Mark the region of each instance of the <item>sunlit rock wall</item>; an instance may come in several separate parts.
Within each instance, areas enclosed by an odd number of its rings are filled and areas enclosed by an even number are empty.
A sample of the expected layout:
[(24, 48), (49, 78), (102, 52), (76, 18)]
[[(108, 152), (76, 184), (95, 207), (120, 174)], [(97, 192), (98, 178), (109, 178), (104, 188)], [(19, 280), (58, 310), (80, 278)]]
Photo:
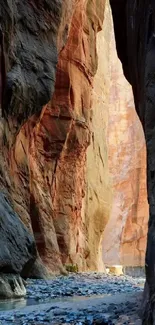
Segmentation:
[[(4, 187), (8, 187), (8, 192), (15, 210), (34, 236), (39, 256), (49, 272), (64, 272), (64, 264), (77, 264), (80, 271), (91, 267), (93, 260), (87, 264), (87, 259), (92, 246), (88, 240), (92, 227), (88, 229), (86, 217), (83, 213), (83, 203), (87, 190), (85, 174), (86, 170), (86, 153), (91, 140), (91, 114), (93, 109), (93, 84), (98, 64), (96, 44), (96, 34), (102, 30), (104, 18), (104, 0), (94, 1), (86, 1), (82, 0), (78, 2), (64, 2), (60, 17), (58, 33), (51, 40), (49, 35), (49, 42), (53, 40), (59, 54), (56, 72), (56, 80), (50, 101), (45, 104), (40, 112), (36, 104), (31, 112), (25, 111), (25, 119), (22, 120), (22, 109), (20, 114), (21, 120), (19, 124), (15, 113), (6, 117), (4, 122), (6, 126), (2, 132), (8, 145), (4, 144), (3, 177)], [(48, 67), (43, 64), (44, 72), (42, 78), (43, 87), (39, 84), (40, 90), (35, 89), (35, 83), (29, 87), (34, 86), (33, 91), (43, 91), (47, 88), (46, 77), (50, 78)], [(108, 212), (100, 217), (101, 223), (105, 223), (104, 218), (108, 218)], [(95, 256), (99, 245), (96, 243)], [(54, 81), (54, 64), (52, 80)], [(17, 100), (17, 111), (19, 109)]]
[(16, 1), (15, 7), (3, 0), (0, 6), (2, 20), (0, 34), (0, 104), (1, 108), (0, 129), (0, 147), (1, 151), (0, 168), (0, 183), (1, 189), (9, 199), (12, 207), (34, 237), (38, 253), (38, 262), (32, 273), (41, 277), (44, 265), (49, 272), (64, 272), (66, 264), (77, 264), (80, 271), (89, 270), (104, 270), (104, 263), (125, 263), (130, 260), (132, 264), (142, 263), (145, 247), (147, 215), (144, 168), (145, 170), (145, 150), (142, 132), (135, 113), (130, 88), (124, 78), (121, 67), (116, 55), (109, 3), (104, 0), (56, 1), (31, 1), (25, 9), (25, 1)]
[(110, 44), (109, 56), (110, 66), (110, 93), (108, 111), (109, 111), (108, 128), (108, 148), (109, 168), (112, 180), (113, 192), (113, 200), (112, 209), (109, 221), (105, 230), (103, 242), (103, 259), (105, 263), (109, 265), (116, 264), (122, 264), (128, 266), (144, 266), (148, 217), (149, 216), (146, 189), (146, 157), (145, 142), (141, 124), (135, 111), (132, 91), (131, 87), (124, 76), (121, 63), (118, 59), (116, 51), (112, 21), (110, 9), (109, 8), (110, 36), (109, 40)]
[(109, 105), (110, 89), (110, 73), (111, 69), (109, 60), (110, 46), (109, 40), (111, 35), (111, 21), (109, 15), (109, 6), (107, 1), (106, 3), (104, 19), (102, 31), (98, 33), (97, 38), (98, 68), (94, 81), (93, 96), (93, 100), (90, 125), (91, 131), (91, 143), (87, 150), (86, 171), (86, 192), (84, 209), (85, 221), (87, 229), (88, 247), (89, 249), (87, 259), (87, 265), (89, 269), (103, 271), (104, 269), (102, 254), (102, 241), (105, 227), (109, 219), (112, 205), (112, 185), (111, 178), (109, 174), (108, 157), (108, 152), (107, 148), (108, 142), (108, 125), (109, 113), (108, 109)]

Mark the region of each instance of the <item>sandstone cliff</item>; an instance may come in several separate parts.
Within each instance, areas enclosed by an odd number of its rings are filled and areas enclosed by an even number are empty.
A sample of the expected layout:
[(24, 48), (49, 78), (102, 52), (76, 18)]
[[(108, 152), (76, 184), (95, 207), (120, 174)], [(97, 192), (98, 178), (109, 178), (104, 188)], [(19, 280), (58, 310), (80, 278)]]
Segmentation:
[(155, 16), (155, 5), (153, 0), (139, 1), (130, 0), (124, 1), (110, 0), (112, 8), (114, 21), (116, 41), (118, 54), (122, 62), (125, 75), (133, 87), (134, 98), (137, 112), (141, 120), (144, 130), (146, 140), (147, 152), (147, 168), (148, 198), (150, 211), (147, 247), (146, 256), (146, 289), (144, 297), (146, 303), (143, 309), (143, 324), (147, 325), (155, 323), (155, 314), (154, 310), (155, 302), (155, 230), (155, 225), (154, 221), (155, 217), (155, 212), (154, 205), (155, 199), (155, 157), (155, 143), (154, 138), (155, 112), (154, 108), (155, 104), (155, 82), (154, 78), (155, 72), (155, 62), (154, 58), (155, 54), (154, 30)]
[[(118, 244), (119, 261), (125, 263), (129, 257), (135, 265), (143, 263), (146, 231), (141, 224), (144, 220), (147, 208), (138, 195), (145, 197), (145, 176), (141, 175), (144, 164), (144, 142), (139, 142), (142, 135), (130, 98), (131, 91), (125, 82), (116, 53), (112, 32), (112, 25), (109, 6), (104, 0), (56, 1), (49, 2), (41, 0), (37, 2), (33, 0), (26, 5), (24, 1), (16, 1), (14, 6), (3, 0), (0, 5), (1, 28), (0, 33), (0, 86), (1, 90), (0, 101), (1, 106), (0, 135), (1, 156), (0, 163), (0, 182), (1, 190), (10, 201), (10, 204), (34, 238), (37, 250), (37, 262), (31, 272), (31, 276), (42, 276), (46, 274), (41, 265), (44, 265), (49, 272), (64, 272), (64, 264), (77, 264), (80, 270), (104, 270), (109, 240), (109, 232), (103, 233), (110, 216), (111, 229), (115, 226), (118, 231), (113, 242)], [(120, 153), (122, 164), (117, 162), (113, 153)], [(114, 140), (121, 141), (124, 131), (126, 136), (120, 147)], [(117, 120), (122, 119), (122, 129), (118, 132)], [(128, 156), (133, 147), (134, 160)], [(112, 182), (109, 175), (108, 157), (112, 176)], [(112, 206), (112, 186), (114, 190), (114, 200)], [(131, 144), (130, 152), (125, 148)], [(128, 90), (122, 92), (124, 85)], [(109, 142), (109, 154), (106, 148)], [(140, 190), (135, 187), (137, 181)], [(102, 258), (102, 246), (105, 253)], [(121, 82), (122, 88), (116, 84)], [(111, 123), (116, 127), (111, 129)], [(131, 145), (136, 140), (135, 147)], [(123, 196), (121, 193), (123, 185)], [(126, 172), (122, 172), (123, 167)]]
[(110, 28), (109, 43), (109, 55), (110, 93), (108, 109), (108, 144), (109, 168), (112, 179), (113, 195), (112, 209), (108, 223), (104, 233), (103, 244), (103, 256), (104, 262), (108, 265), (140, 266), (144, 266), (145, 257), (148, 215), (149, 215), (146, 190), (146, 165), (145, 142), (141, 124), (135, 111), (133, 96), (131, 87), (124, 76), (121, 64), (117, 57), (111, 13), (109, 13), (109, 24)]
[(90, 121), (91, 137), (90, 144), (87, 150), (86, 163), (86, 173), (85, 171), (86, 182), (85, 197), (83, 203), (83, 213), (87, 231), (87, 237), (86, 235), (88, 251), (86, 262), (88, 269), (103, 271), (104, 269), (104, 258), (102, 252), (102, 241), (105, 227), (109, 219), (112, 202), (112, 182), (109, 174), (108, 157), (107, 145), (108, 133), (107, 135), (108, 127), (108, 111), (110, 91), (110, 64), (109, 60), (110, 46), (109, 38), (110, 40), (111, 30), (109, 9), (109, 3), (106, 1), (104, 20), (102, 30), (98, 33), (97, 38), (98, 68), (94, 81), (94, 85), (92, 97), (93, 101)]
[[(4, 79), (4, 74), (1, 68), (2, 97), (1, 95), (2, 107), (1, 136), (2, 146), (1, 163), (2, 175), (1, 182), (4, 190), (9, 197), (15, 210), (34, 236), (37, 248), (42, 261), (49, 271), (63, 271), (63, 264), (77, 263), (80, 270), (86, 269), (86, 259), (90, 249), (86, 238), (88, 234), (86, 222), (82, 217), (82, 205), (86, 190), (85, 174), (86, 156), (87, 147), (90, 143), (90, 118), (92, 103), (92, 97), (93, 81), (97, 68), (96, 35), (102, 28), (104, 15), (104, 1), (80, 1), (74, 5), (74, 1), (44, 5), (41, 1), (37, 7), (35, 1), (28, 6), (28, 10), (24, 10), (24, 2), (15, 8), (2, 4), (3, 12), (8, 9), (17, 22), (13, 30), (11, 21), (9, 27), (10, 37), (10, 46), (6, 39), (7, 28), (5, 20), (2, 26), (2, 39), (1, 46), (2, 60), (8, 58), (5, 72), (7, 79)], [(59, 54), (56, 76), (56, 82), (54, 86), (58, 50)], [(20, 20), (18, 16), (19, 8), (21, 13)], [(30, 50), (33, 43), (33, 51)], [(51, 95), (51, 101), (47, 102)], [(28, 20), (29, 14), (32, 19)], [(46, 104), (42, 109), (42, 104)]]
[[(21, 219), (31, 232), (35, 238), (38, 247), (44, 254), (45, 248), (45, 241), (51, 245), (54, 236), (51, 230), (53, 226), (52, 222), (46, 236), (43, 230), (45, 223), (47, 226), (46, 209), (46, 203), (51, 207), (51, 197), (45, 187), (46, 181), (46, 174), (44, 180), (44, 172), (39, 181), (39, 175), (36, 168), (36, 179), (33, 178), (33, 168), (42, 161), (37, 162), (34, 158), (35, 152), (35, 128), (39, 125), (40, 115), (43, 105), (48, 103), (52, 95), (54, 90), (58, 53), (66, 43), (70, 28), (70, 24), (74, 7), (74, 1), (53, 1), (50, 3), (47, 1), (31, 1), (27, 4), (25, 1), (7, 2), (2, 0), (0, 6), (0, 15), (1, 19), (0, 34), (0, 129), (0, 182), (1, 190)], [(7, 256), (1, 255), (0, 271), (3, 271), (3, 260), (7, 259), (8, 267), (7, 272), (15, 271), (10, 265)], [(11, 247), (8, 251), (11, 265), (16, 263), (15, 254), (11, 255)], [(16, 232), (10, 225), (10, 237), (16, 241)], [(18, 260), (19, 268), (21, 271), (24, 264), (19, 256)], [(20, 252), (28, 256), (27, 250), (30, 245), (25, 245), (25, 253), (20, 250)], [(29, 259), (34, 261), (36, 257), (36, 251), (34, 256), (29, 255)], [(18, 245), (22, 245), (22, 235), (20, 234)], [(27, 269), (24, 276), (28, 275), (31, 265)], [(24, 233), (19, 220), (16, 222)], [(39, 270), (35, 269), (35, 276), (39, 275)], [(6, 248), (7, 246), (7, 236), (3, 236), (6, 240)], [(8, 230), (5, 223), (5, 227), (6, 234)], [(37, 190), (41, 193), (39, 197)], [(6, 209), (10, 207), (5, 204)], [(41, 204), (42, 216), (40, 209)], [(9, 209), (6, 214), (10, 213)], [(51, 257), (47, 255), (47, 259)], [(29, 234), (29, 241), (31, 237)]]

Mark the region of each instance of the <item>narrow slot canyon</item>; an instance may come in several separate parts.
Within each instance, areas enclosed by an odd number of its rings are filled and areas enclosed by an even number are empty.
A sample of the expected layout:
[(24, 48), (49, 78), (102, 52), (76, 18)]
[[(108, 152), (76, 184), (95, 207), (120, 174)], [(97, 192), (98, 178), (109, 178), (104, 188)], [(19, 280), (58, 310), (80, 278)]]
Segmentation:
[(4, 325), (56, 325), (60, 324), (93, 325), (97, 324), (122, 325), (155, 325), (154, 307), (155, 281), (154, 254), (154, 127), (154, 5), (151, 0), (139, 1), (129, 0), (54, 0), (8, 1), (2, 0), (0, 4), (0, 216), (0, 323)]

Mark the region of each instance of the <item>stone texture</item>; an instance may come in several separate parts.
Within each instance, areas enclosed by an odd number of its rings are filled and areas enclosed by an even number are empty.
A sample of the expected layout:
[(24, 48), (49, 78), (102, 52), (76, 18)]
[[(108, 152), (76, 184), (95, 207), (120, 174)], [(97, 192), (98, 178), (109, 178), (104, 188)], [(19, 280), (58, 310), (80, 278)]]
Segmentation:
[[(35, 153), (36, 157), (36, 162), (38, 165), (38, 159), (44, 166), (44, 176), (51, 199), (51, 208), (49, 205), (49, 198), (46, 205), (47, 223), (42, 228), (46, 238), (45, 251), (47, 252), (43, 255), (39, 247), (39, 252), (44, 263), (53, 270), (58, 270), (62, 269), (61, 264), (78, 264), (79, 271), (86, 268), (86, 260), (88, 249), (86, 238), (87, 232), (85, 220), (82, 217), (82, 205), (85, 194), (85, 175), (86, 153), (87, 148), (90, 142), (90, 129), (89, 122), (92, 103), (92, 83), (97, 67), (96, 40), (96, 32), (102, 28), (104, 9), (104, 1), (98, 2), (98, 7), (94, 1), (80, 1), (76, 7), (73, 16), (68, 40), (66, 45), (60, 54), (57, 70), (57, 75), (54, 95), (51, 102), (43, 109), (40, 123), (35, 130), (36, 133), (34, 146), (40, 149)], [(35, 182), (37, 169), (40, 176), (42, 172), (42, 165), (36, 167), (32, 166), (33, 178)], [(50, 241), (53, 236), (53, 241), (49, 247), (47, 240), (48, 232), (51, 232), (52, 236), (49, 234)], [(36, 197), (35, 191), (33, 196)]]
[(112, 274), (118, 276), (123, 275), (123, 267), (120, 265), (112, 265), (114, 266), (109, 266), (108, 272), (109, 270), (108, 274), (110, 272)]
[(62, 11), (62, 1), (54, 0), (53, 2), (40, 0), (38, 4), (35, 0), (28, 3), (24, 1), (16, 1), (14, 4), (10, 1), (2, 0), (0, 8), (1, 24), (1, 51), (3, 55), (2, 59), (3, 59), (5, 66), (5, 71), (1, 71), (2, 95), (2, 110), (3, 116), (11, 115), (13, 118), (13, 126), (18, 130), (23, 121), (33, 114), (40, 111), (43, 105), (49, 100), (51, 93), (54, 89), (55, 76), (55, 72), (57, 61), (57, 35), (61, 21)]
[[(155, 236), (155, 225), (154, 221), (155, 215), (154, 203), (155, 199), (155, 176), (155, 143), (154, 138), (155, 112), (154, 108), (155, 102), (155, 83), (154, 79), (155, 69), (154, 59), (155, 53), (154, 30), (155, 14), (155, 5), (153, 0), (140, 1), (119, 1), (119, 6), (117, 0), (111, 0), (111, 2), (113, 13), (118, 54), (122, 62), (126, 76), (132, 85), (137, 113), (138, 113), (143, 125), (146, 140), (147, 150), (147, 165), (148, 187), (148, 198), (150, 209), (149, 225), (146, 258), (146, 277), (147, 283), (145, 293), (146, 304), (145, 305), (143, 317), (143, 324), (155, 324), (155, 312), (154, 308), (155, 298)], [(122, 29), (125, 33), (121, 33)]]
[(117, 55), (112, 22), (111, 13), (109, 13), (109, 23), (110, 27), (109, 44), (109, 58), (110, 66), (109, 70), (110, 78), (110, 93), (108, 109), (109, 110), (108, 119), (108, 146), (109, 168), (112, 179), (113, 195), (112, 209), (108, 223), (104, 233), (103, 244), (103, 256), (104, 262), (108, 265), (141, 266), (145, 264), (145, 257), (148, 215), (149, 215), (146, 190), (146, 163), (145, 142), (142, 127), (135, 111), (133, 96), (131, 87), (128, 82), (124, 77), (122, 67)]
[[(14, 209), (28, 229), (34, 236), (38, 252), (38, 259), (32, 270), (31, 276), (45, 276), (49, 272), (65, 272), (64, 265), (69, 264), (78, 265), (79, 270), (104, 270), (102, 255), (102, 243), (105, 227), (109, 218), (112, 199), (112, 189), (108, 169), (108, 155), (106, 143), (108, 120), (113, 104), (113, 98), (109, 103), (109, 96), (115, 92), (114, 85), (116, 80), (111, 71), (110, 57), (111, 46), (109, 41), (112, 27), (108, 4), (106, 8), (106, 14), (104, 19), (105, 0), (82, 0), (78, 1), (70, 0), (39, 1), (31, 0), (28, 5), (22, 0), (14, 3), (2, 1), (0, 5), (1, 28), (0, 33), (0, 66), (1, 110), (2, 116), (0, 120), (0, 183), (1, 189), (9, 199)], [(132, 239), (133, 247), (130, 251), (130, 256), (135, 250), (135, 245), (141, 245), (140, 251), (144, 251), (144, 245), (140, 240), (146, 236), (137, 220), (143, 217), (143, 211), (138, 213), (136, 223), (131, 219), (130, 209), (124, 223), (128, 222), (121, 239), (122, 255), (128, 251), (124, 237), (131, 236), (127, 232), (129, 222), (136, 233), (136, 240)], [(127, 180), (133, 178), (131, 169), (126, 177), (126, 186), (123, 191), (127, 194)], [(140, 158), (136, 165), (136, 170), (141, 168)], [(122, 106), (126, 104), (126, 98), (121, 97)], [(134, 177), (138, 180), (138, 172), (133, 171)], [(138, 189), (137, 196), (134, 202), (138, 205)], [(124, 206), (128, 205), (127, 197)], [(121, 96), (119, 90), (116, 96)], [(118, 167), (117, 175), (121, 172)], [(137, 153), (141, 152), (138, 146)], [(114, 64), (118, 65), (116, 58)], [(122, 146), (123, 159), (125, 159)], [(111, 76), (114, 80), (110, 82)]]
[[(27, 83), (30, 93), (25, 90), (25, 97), (21, 97), (21, 93), (19, 88), (19, 96), (24, 103), (24, 115), (22, 121), (17, 121), (18, 135), (13, 131), (16, 125), (14, 116), (18, 115), (19, 103), (14, 103), (15, 111), (7, 104), (8, 110), (2, 105), (6, 122), (2, 121), (1, 128), (2, 138), (6, 140), (3, 144), (4, 152), (1, 159), (2, 179), (1, 183), (4, 191), (8, 190), (8, 194), (16, 211), (25, 224), (34, 235), (38, 251), (42, 261), (49, 271), (56, 272), (64, 272), (63, 264), (78, 264), (79, 269), (83, 270), (87, 267), (85, 261), (88, 253), (87, 234), (87, 226), (82, 216), (83, 200), (86, 191), (85, 170), (87, 148), (90, 142), (90, 118), (92, 103), (92, 97), (93, 81), (97, 68), (96, 35), (102, 28), (104, 13), (104, 0), (97, 1), (86, 1), (80, 0), (74, 7), (74, 1), (64, 1), (62, 9), (61, 2), (56, 1), (59, 11), (53, 26), (49, 26), (55, 34), (49, 35), (46, 26), (50, 11), (54, 9), (50, 7), (43, 8), (42, 2), (37, 9), (33, 3), (31, 10), (37, 11), (36, 21), (40, 17), (43, 9), (43, 38), (38, 40), (41, 52), (46, 46), (42, 61), (42, 73), (40, 73), (40, 65), (36, 67), (36, 77), (38, 73), (47, 91), (44, 95), (44, 87), (39, 92), (40, 82), (35, 88), (35, 83), (31, 83), (31, 76), (28, 77)], [(52, 98), (56, 58), (55, 45), (60, 53), (57, 68), (55, 90)], [(52, 55), (49, 59), (50, 69), (44, 69), (45, 62), (44, 58), (47, 52)], [(34, 35), (35, 24), (30, 20), (29, 28), (26, 32), (29, 41), (29, 31)], [(45, 83), (46, 74), (51, 80), (51, 101), (46, 100), (49, 96), (49, 79)], [(24, 70), (29, 62), (29, 56), (22, 58), (24, 79)], [(29, 47), (35, 39), (31, 40), (23, 46)], [(36, 92), (44, 97), (40, 99), (35, 97)], [(40, 106), (47, 103), (42, 110), (39, 116)], [(31, 94), (33, 98), (33, 104), (30, 108)], [(47, 35), (50, 41), (44, 44)], [(18, 79), (17, 85), (21, 86), (22, 82)], [(7, 74), (12, 77), (14, 71)], [(21, 116), (23, 113), (23, 107), (21, 106)], [(26, 27), (29, 21), (25, 20)], [(14, 50), (16, 56), (16, 46)], [(40, 29), (36, 32), (40, 33)]]
[(102, 244), (104, 229), (109, 219), (112, 202), (112, 184), (109, 173), (108, 158), (107, 143), (108, 133), (107, 135), (108, 127), (108, 111), (110, 91), (110, 64), (109, 59), (110, 45), (109, 41), (111, 33), (109, 6), (107, 2), (106, 3), (104, 19), (102, 31), (98, 33), (97, 38), (98, 69), (94, 79), (93, 98), (93, 103), (91, 112), (90, 125), (91, 135), (90, 144), (87, 150), (86, 161), (86, 194), (83, 203), (83, 209), (82, 211), (87, 231), (87, 245), (88, 249), (86, 259), (87, 269), (103, 271), (104, 269), (102, 250)]
[[(33, 190), (33, 182), (30, 167), (32, 159), (29, 151), (33, 141), (33, 129), (37, 122), (43, 105), (47, 103), (50, 99), (54, 90), (55, 78), (58, 55), (68, 36), (70, 22), (74, 6), (74, 1), (61, 1), (57, 0), (53, 1), (31, 1), (27, 4), (24, 0), (14, 2), (8, 1), (1, 1), (0, 8), (0, 112), (0, 182), (1, 190), (10, 201), (11, 205), (21, 218), (30, 231), (36, 230), (35, 234), (37, 237), (42, 222), (47, 222), (43, 212), (42, 219), (40, 221), (39, 209), (36, 205)], [(17, 215), (13, 220), (13, 212), (10, 212), (8, 243), (11, 247), (9, 236), (14, 240), (15, 231), (13, 225), (13, 221), (19, 223), (19, 233), (23, 231), (23, 242), (26, 247), (22, 246), (23, 260), (18, 255), (18, 247), (10, 248), (13, 254), (12, 261), (15, 256), (17, 250), (18, 263), (16, 263), (19, 269), (15, 272), (22, 272), (24, 257), (28, 262), (27, 253), (26, 233), (25, 235)], [(2, 218), (6, 217), (4, 232), (7, 234), (7, 207), (1, 201), (1, 208), (3, 213)], [(46, 273), (46, 270), (42, 271), (42, 265), (39, 258), (33, 269), (39, 268), (36, 272)], [(51, 197), (48, 197), (50, 206)], [(46, 239), (48, 243), (48, 233)], [(21, 238), (19, 235), (19, 242)], [(22, 274), (26, 275), (24, 271)]]
[(34, 240), (32, 236), (28, 231), (24, 225), (13, 210), (5, 195), (0, 193), (0, 217), (1, 215), (0, 224), (0, 248), (1, 246), (0, 253), (0, 272), (7, 273), (12, 273), (19, 274), (21, 273), (26, 274), (27, 272), (32, 266), (36, 258), (36, 248)]
[(19, 275), (11, 274), (5, 274), (1, 273), (0, 276), (0, 299), (17, 298), (22, 297), (26, 295), (26, 289), (23, 281)]

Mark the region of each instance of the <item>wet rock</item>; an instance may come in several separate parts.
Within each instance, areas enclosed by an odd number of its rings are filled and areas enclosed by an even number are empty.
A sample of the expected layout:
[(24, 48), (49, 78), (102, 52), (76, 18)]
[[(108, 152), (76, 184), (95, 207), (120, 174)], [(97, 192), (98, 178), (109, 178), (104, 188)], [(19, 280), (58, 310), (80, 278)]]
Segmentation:
[[(27, 290), (27, 296), (39, 299), (47, 295), (50, 297), (67, 297), (76, 295), (77, 296), (88, 296), (95, 295), (110, 294), (120, 292), (120, 293), (125, 292), (135, 292), (140, 291), (144, 288), (139, 286), (137, 280), (127, 276), (119, 277), (108, 276), (103, 274), (102, 273), (96, 282), (96, 275), (92, 273), (91, 275), (88, 273), (82, 274), (78, 274), (74, 276), (70, 274), (67, 278), (65, 277), (58, 277), (52, 280), (47, 280), (47, 282), (42, 282), (38, 280), (29, 280)], [(144, 278), (143, 281), (144, 284)]]
[[(81, 289), (82, 295), (88, 297), (88, 290), (96, 291), (99, 295), (104, 293), (108, 294), (108, 298), (114, 294), (113, 287), (114, 286), (117, 293), (119, 292), (119, 285), (122, 291), (122, 287), (127, 293), (129, 286), (135, 293), (137, 289), (136, 284), (139, 281), (130, 277), (122, 277), (106, 276), (102, 274), (98, 274), (98, 281), (96, 281), (96, 273), (86, 273), (84, 274), (69, 275), (68, 278), (60, 276), (51, 280), (27, 280), (28, 285), (27, 290), (28, 298), (30, 292), (34, 297), (39, 298), (38, 303), (47, 301), (45, 297), (51, 297), (53, 290), (58, 293), (58, 297), (62, 297), (58, 290), (59, 287), (63, 293), (63, 298), (57, 304), (45, 309), (41, 310), (38, 312), (25, 313), (16, 311), (16, 313), (10, 312), (10, 314), (6, 316), (0, 313), (0, 321), (4, 322), (4, 320), (9, 321), (10, 317), (15, 317), (15, 323), (20, 324), (44, 325), (48, 324), (52, 325), (57, 324), (72, 324), (93, 325), (97, 324), (120, 325), (124, 325), (129, 323), (136, 325), (139, 318), (137, 314), (138, 306), (138, 302), (124, 301), (126, 302), (120, 304), (114, 303), (108, 303), (104, 302), (97, 306), (89, 305), (84, 308), (80, 304), (80, 308), (72, 309), (63, 306), (63, 301), (74, 301), (68, 297), (68, 291), (72, 291), (75, 301), (74, 308), (77, 301), (82, 300), (78, 296), (76, 301), (76, 296), (79, 286)], [(91, 304), (91, 299), (88, 303)]]
[(0, 274), (0, 298), (15, 298), (22, 297), (26, 295), (26, 289), (23, 282), (22, 278), (18, 275), (10, 274)]

